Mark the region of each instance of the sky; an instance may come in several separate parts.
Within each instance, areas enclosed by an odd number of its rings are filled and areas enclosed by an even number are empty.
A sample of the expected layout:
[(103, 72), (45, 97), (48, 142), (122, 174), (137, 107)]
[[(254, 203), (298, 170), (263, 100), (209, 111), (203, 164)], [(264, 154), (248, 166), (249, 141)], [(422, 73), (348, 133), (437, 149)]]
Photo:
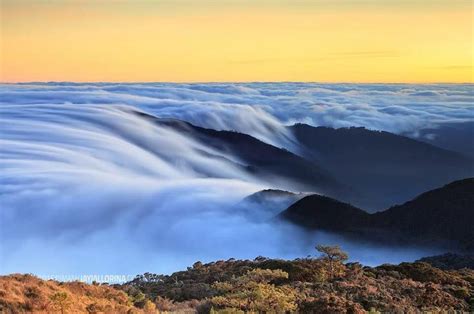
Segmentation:
[(107, 0), (1, 0), (0, 82), (51, 81), (106, 82), (231, 82), (266, 81), (367, 82), (473, 82), (473, 5), (471, 0), (376, 0), (213, 0)]

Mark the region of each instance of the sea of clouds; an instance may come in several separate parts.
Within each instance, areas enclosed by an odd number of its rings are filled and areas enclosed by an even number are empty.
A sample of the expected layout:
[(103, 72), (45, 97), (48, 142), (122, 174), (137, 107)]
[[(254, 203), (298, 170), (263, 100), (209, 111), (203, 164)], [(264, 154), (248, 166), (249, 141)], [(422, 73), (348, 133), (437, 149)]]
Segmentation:
[(391, 132), (416, 135), (420, 129), (433, 128), (443, 124), (474, 121), (474, 89), (472, 84), (449, 84), (427, 85), (395, 84), (329, 84), (301, 83), (181, 84), (162, 83), (128, 84), (103, 83), (99, 84), (73, 83), (5, 85), (0, 86), (2, 104), (59, 104), (63, 105), (112, 104), (130, 105), (161, 117), (183, 119), (196, 125), (221, 130), (234, 130), (249, 134), (267, 142), (284, 146), (291, 146), (291, 136), (282, 126), (298, 123), (305, 123), (315, 126), (343, 127), (358, 126)]
[(286, 126), (296, 123), (337, 127), (360, 126), (417, 136), (419, 130), (437, 127), (444, 124), (474, 121), (473, 108), (474, 91), (471, 85), (384, 85), (285, 83), (213, 84), (119, 84), (32, 83), (0, 85), (0, 267), (1, 273), (30, 272), (47, 276), (63, 274), (134, 274), (144, 272), (168, 272), (184, 268), (199, 260), (206, 261), (231, 258), (253, 258), (259, 255), (274, 257), (291, 258), (314, 254), (314, 243), (341, 243), (355, 260), (370, 264), (410, 260), (435, 252), (406, 248), (382, 248), (348, 242), (336, 236), (321, 233), (307, 234), (290, 226), (272, 224), (235, 212), (234, 205), (247, 195), (265, 188), (272, 188), (272, 182), (265, 182), (246, 173), (229, 161), (237, 158), (215, 150), (174, 130), (157, 125), (134, 113), (140, 111), (162, 118), (182, 119), (199, 126), (221, 130), (233, 130), (249, 134), (265, 142), (297, 152), (299, 148)]

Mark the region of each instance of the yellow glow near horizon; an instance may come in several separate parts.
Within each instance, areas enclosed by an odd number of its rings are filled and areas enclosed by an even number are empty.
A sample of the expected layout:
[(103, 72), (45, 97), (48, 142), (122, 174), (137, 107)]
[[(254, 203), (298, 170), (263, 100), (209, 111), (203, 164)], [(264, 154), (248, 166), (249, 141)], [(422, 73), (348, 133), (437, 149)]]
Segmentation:
[(473, 7), (471, 1), (439, 0), (422, 1), (368, 0), (253, 0), (212, 1), (206, 0), (145, 0), (137, 1), (73, 0), (65, 1), (1, 0), (1, 82), (33, 81), (171, 81), (175, 82), (210, 81), (311, 81), (334, 82), (473, 82)]

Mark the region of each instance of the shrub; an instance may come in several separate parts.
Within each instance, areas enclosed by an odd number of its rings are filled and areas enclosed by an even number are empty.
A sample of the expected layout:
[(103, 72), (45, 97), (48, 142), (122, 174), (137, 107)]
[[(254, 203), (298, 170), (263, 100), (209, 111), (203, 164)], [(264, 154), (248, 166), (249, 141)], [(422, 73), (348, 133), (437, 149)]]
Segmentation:
[(63, 292), (57, 292), (50, 296), (50, 298), (51, 302), (54, 309), (61, 312), (61, 314), (64, 314), (69, 309), (70, 305), (70, 300), (69, 302), (67, 293)]
[(210, 299), (211, 305), (220, 310), (229, 311), (241, 310), (246, 312), (251, 311), (279, 313), (296, 310), (296, 292), (291, 287), (285, 286), (277, 287), (269, 282), (284, 278), (288, 278), (288, 274), (280, 270), (259, 269), (255, 269), (242, 276), (235, 279), (230, 282), (214, 284), (214, 288), (221, 294)]

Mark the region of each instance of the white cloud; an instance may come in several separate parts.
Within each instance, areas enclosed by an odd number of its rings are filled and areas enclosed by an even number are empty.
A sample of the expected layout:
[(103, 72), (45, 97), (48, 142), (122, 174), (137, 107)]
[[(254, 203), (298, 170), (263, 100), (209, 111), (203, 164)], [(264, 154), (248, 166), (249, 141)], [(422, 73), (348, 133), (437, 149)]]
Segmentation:
[[(63, 84), (0, 85), (0, 205), (1, 215), (2, 271), (41, 272), (52, 270), (64, 273), (79, 272), (133, 272), (174, 270), (197, 260), (236, 257), (250, 258), (259, 255), (290, 257), (302, 256), (311, 252), (314, 241), (330, 239), (325, 235), (307, 238), (308, 243), (298, 237), (297, 231), (271, 225), (251, 222), (232, 212), (232, 205), (248, 194), (273, 185), (250, 176), (227, 160), (237, 159), (184, 136), (175, 131), (155, 125), (132, 113), (135, 108), (158, 116), (182, 119), (203, 127), (238, 131), (252, 135), (262, 140), (294, 151), (298, 149), (285, 126), (297, 122), (338, 127), (355, 125), (397, 132), (412, 132), (441, 123), (473, 120), (473, 93), (471, 85), (356, 85), (286, 84), (261, 83), (256, 84)], [(117, 262), (129, 262), (126, 269)]]

